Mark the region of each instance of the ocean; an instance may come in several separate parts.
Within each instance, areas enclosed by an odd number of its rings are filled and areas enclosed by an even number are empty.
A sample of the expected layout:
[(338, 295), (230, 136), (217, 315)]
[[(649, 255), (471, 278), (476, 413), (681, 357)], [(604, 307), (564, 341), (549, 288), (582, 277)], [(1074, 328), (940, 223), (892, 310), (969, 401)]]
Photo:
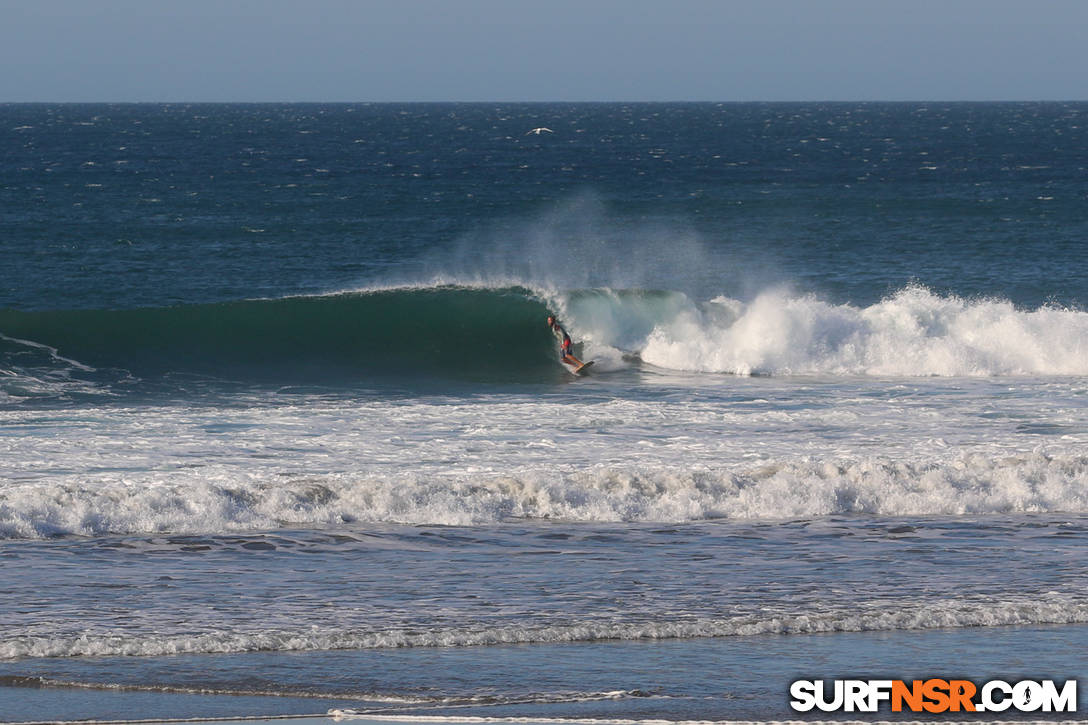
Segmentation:
[[(1079, 718), (1088, 708), (1088, 103), (1037, 103), (0, 105), (0, 722), (265, 716), (349, 712), (375, 716), (705, 721), (851, 717), (858, 713), (795, 713), (789, 688), (795, 679), (1080, 679)], [(592, 373), (575, 377), (561, 365), (546, 317), (557, 314)], [(1069, 714), (1008, 711), (991, 717), (1067, 718)]]

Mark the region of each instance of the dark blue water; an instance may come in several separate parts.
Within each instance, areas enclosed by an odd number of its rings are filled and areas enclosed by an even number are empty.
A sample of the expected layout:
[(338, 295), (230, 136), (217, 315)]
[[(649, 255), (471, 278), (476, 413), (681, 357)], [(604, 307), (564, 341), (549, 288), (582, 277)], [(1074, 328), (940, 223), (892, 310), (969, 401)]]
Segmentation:
[[(1084, 556), (1088, 510), (1088, 215), (1088, 103), (998, 104), (0, 105), (0, 721), (286, 714), (346, 707), (387, 714), (707, 720), (793, 717), (785, 694), (792, 677), (1082, 677), (1088, 605)], [(559, 363), (546, 316), (559, 315), (594, 374), (575, 378)]]
[[(4, 145), (1, 211), (0, 307), (15, 309), (104, 308), (165, 305), (311, 293), (397, 281), (419, 282), (435, 271), (493, 273), (503, 268), (576, 286), (617, 285), (614, 261), (632, 252), (647, 268), (628, 271), (644, 284), (688, 292), (751, 293), (751, 286), (784, 281), (836, 301), (869, 304), (915, 279), (941, 293), (1000, 296), (1022, 305), (1082, 302), (1087, 295), (1077, 253), (1084, 239), (1088, 131), (1085, 104), (414, 104), (406, 105), (9, 105), (2, 108)], [(695, 270), (661, 250), (638, 249), (659, 236), (680, 232), (699, 238), (711, 264)], [(544, 123), (554, 134), (524, 135)]]

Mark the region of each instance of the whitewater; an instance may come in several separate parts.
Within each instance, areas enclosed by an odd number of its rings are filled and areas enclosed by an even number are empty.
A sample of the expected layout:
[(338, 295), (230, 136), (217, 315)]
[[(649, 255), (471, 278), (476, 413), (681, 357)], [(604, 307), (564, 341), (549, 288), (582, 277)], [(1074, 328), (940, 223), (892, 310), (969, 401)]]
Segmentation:
[[(90, 420), (81, 414), (4, 413), (5, 429), (14, 437), (0, 471), (9, 482), (0, 495), (0, 535), (9, 538), (161, 532), (210, 534), (298, 525), (380, 522), (456, 525), (495, 523), (518, 518), (582, 521), (678, 521), (864, 513), (887, 515), (1069, 511), (1085, 513), (1088, 470), (1082, 412), (1055, 398), (1063, 389), (1052, 381), (973, 385), (971, 393), (1006, 397), (1002, 405), (984, 397), (952, 417), (946, 408), (965, 397), (960, 384), (896, 384), (891, 398), (871, 400), (873, 389), (853, 383), (842, 392), (850, 396), (829, 408), (827, 382), (807, 381), (790, 391), (773, 382), (759, 381), (725, 393), (701, 390), (706, 403), (678, 404), (675, 388), (664, 384), (657, 393), (665, 399), (639, 403), (616, 400), (475, 400), (468, 402), (438, 398), (404, 402), (308, 402), (303, 409), (289, 399), (236, 404), (228, 411), (204, 408), (107, 407)], [(780, 401), (788, 393), (792, 409), (784, 414)], [(608, 396), (606, 383), (593, 394)]]

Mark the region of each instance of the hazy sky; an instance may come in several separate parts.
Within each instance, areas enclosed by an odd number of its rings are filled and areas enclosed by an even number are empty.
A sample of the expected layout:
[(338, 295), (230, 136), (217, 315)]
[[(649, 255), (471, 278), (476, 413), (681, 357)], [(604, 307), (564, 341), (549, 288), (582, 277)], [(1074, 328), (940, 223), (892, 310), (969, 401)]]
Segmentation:
[(0, 101), (254, 101), (617, 100), (1088, 100), (1088, 0), (479, 0), (0, 0)]

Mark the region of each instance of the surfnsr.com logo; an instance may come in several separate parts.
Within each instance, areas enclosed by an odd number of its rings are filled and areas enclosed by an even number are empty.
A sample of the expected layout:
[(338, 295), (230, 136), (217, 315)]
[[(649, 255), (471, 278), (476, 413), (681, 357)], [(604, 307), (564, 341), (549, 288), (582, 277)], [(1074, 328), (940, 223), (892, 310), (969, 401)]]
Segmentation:
[(796, 680), (790, 686), (791, 706), (797, 712), (821, 711), (876, 712), (887, 702), (892, 712), (906, 711), (932, 713), (957, 712), (1001, 712), (1011, 709), (1022, 712), (1077, 712), (1077, 680), (1067, 680), (1060, 687), (1054, 680), (1026, 680), (1012, 683), (993, 679), (979, 686), (969, 680), (932, 678), (907, 682), (902, 680)]

